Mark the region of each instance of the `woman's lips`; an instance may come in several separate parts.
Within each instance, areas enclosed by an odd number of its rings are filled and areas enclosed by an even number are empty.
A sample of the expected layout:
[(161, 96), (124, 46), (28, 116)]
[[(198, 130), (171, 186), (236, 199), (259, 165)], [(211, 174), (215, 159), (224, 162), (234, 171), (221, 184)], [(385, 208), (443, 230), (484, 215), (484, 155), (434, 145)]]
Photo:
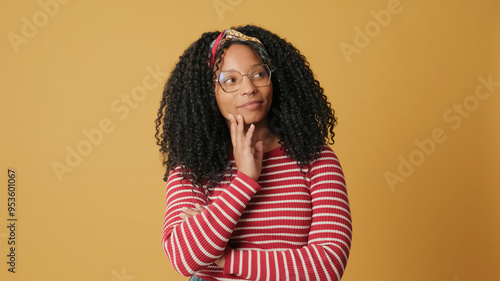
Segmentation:
[(242, 108), (250, 110), (254, 110), (260, 108), (263, 102), (261, 101), (251, 101), (246, 103), (245, 103), (242, 105), (238, 106), (238, 108)]

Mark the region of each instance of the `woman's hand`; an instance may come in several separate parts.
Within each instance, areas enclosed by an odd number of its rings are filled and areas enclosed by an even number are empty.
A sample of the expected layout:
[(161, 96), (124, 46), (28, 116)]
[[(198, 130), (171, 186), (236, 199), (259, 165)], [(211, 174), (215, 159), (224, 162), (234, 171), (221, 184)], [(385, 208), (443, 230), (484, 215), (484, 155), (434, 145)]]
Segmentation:
[(244, 173), (248, 176), (256, 181), (259, 177), (262, 169), (263, 149), (263, 142), (259, 141), (255, 142), (253, 135), (255, 131), (255, 125), (251, 124), (245, 135), (244, 128), (244, 119), (242, 115), (238, 115), (237, 119), (231, 114), (229, 114), (230, 130), (234, 157), (238, 171)]
[[(183, 207), (182, 209), (182, 213), (179, 215), (183, 221), (187, 218), (191, 217), (203, 212), (205, 209), (205, 207), (198, 204), (195, 204), (195, 209), (191, 208)], [(225, 251), (220, 258), (219, 258), (214, 262), (218, 267), (223, 268), (224, 268), (225, 260), (224, 256), (227, 251), (231, 250), (231, 248), (227, 245)]]
[(214, 263), (220, 268), (224, 268), (225, 262), (225, 255), (227, 252), (232, 250), (232, 248), (228, 245), (227, 245), (225, 250), (222, 256), (215, 261)]
[(194, 209), (192, 208), (183, 207), (182, 209), (182, 213), (179, 215), (183, 221), (187, 218), (190, 217), (194, 216), (204, 211), (205, 209), (206, 208), (198, 204), (195, 204), (195, 208)]

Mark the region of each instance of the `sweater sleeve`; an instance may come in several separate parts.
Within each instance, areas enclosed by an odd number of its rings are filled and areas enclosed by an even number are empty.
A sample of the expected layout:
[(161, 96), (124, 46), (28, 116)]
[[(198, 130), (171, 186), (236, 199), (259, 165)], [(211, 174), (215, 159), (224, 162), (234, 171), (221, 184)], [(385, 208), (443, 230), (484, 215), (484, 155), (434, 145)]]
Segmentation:
[(196, 203), (204, 205), (204, 195), (199, 193), (194, 197), (191, 182), (183, 180), (178, 168), (170, 173), (167, 183), (166, 200), (166, 212), (163, 227), (162, 244), (165, 252), (174, 268), (184, 276), (189, 276), (211, 264), (223, 254), (228, 241), (238, 220), (252, 196), (262, 188), (255, 181), (240, 171), (233, 180), (221, 193), (219, 197), (206, 207), (205, 211), (195, 216), (190, 217), (183, 221), (179, 216), (183, 207), (193, 208)]
[(237, 275), (250, 280), (340, 280), (344, 272), (350, 251), (352, 232), (352, 228), (350, 210), (343, 172), (337, 158), (331, 149), (326, 149), (319, 160), (313, 164), (311, 170), (311, 181), (310, 192), (312, 200), (312, 221), (309, 233), (307, 245), (301, 248), (283, 251), (257, 250), (242, 250), (234, 249), (225, 253), (224, 273)]

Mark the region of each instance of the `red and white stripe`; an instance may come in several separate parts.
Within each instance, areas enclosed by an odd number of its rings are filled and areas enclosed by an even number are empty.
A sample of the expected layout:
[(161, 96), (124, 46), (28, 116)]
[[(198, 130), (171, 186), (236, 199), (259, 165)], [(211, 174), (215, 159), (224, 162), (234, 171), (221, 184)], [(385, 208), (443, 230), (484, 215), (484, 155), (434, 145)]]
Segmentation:
[[(171, 172), (167, 184), (167, 206), (163, 229), (162, 244), (169, 259), (176, 270), (183, 275), (188, 276), (194, 274), (206, 280), (340, 280), (345, 269), (351, 245), (352, 229), (350, 210), (343, 172), (337, 157), (329, 147), (325, 146), (320, 158), (313, 163), (309, 172), (302, 174), (295, 161), (283, 155), (282, 151), (278, 148), (264, 154), (263, 168), (258, 182), (237, 171), (233, 160), (233, 175), (214, 190), (210, 197), (211, 201), (204, 212), (183, 221), (179, 216), (182, 207), (194, 208), (194, 204), (206, 205), (204, 196), (198, 189), (193, 193), (191, 183), (183, 179), (178, 169)], [(219, 268), (213, 263), (221, 256), (228, 245), (233, 249), (225, 253), (225, 268)]]

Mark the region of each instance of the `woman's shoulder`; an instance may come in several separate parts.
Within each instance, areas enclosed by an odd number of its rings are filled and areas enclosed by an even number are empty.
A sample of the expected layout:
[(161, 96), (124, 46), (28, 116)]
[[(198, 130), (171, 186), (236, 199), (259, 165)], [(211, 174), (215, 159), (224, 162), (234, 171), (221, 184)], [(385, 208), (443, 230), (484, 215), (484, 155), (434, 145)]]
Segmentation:
[(168, 177), (167, 180), (167, 185), (177, 184), (186, 185), (192, 185), (191, 181), (188, 178), (191, 172), (191, 171), (187, 169), (181, 165), (176, 165), (170, 172)]
[(319, 166), (327, 164), (333, 164), (340, 167), (340, 162), (336, 154), (333, 150), (328, 144), (324, 144), (322, 147), (318, 158), (312, 162), (311, 167)]
[(333, 157), (337, 159), (337, 155), (336, 154), (333, 150), (328, 144), (324, 144), (321, 149), (321, 152), (320, 157)]

